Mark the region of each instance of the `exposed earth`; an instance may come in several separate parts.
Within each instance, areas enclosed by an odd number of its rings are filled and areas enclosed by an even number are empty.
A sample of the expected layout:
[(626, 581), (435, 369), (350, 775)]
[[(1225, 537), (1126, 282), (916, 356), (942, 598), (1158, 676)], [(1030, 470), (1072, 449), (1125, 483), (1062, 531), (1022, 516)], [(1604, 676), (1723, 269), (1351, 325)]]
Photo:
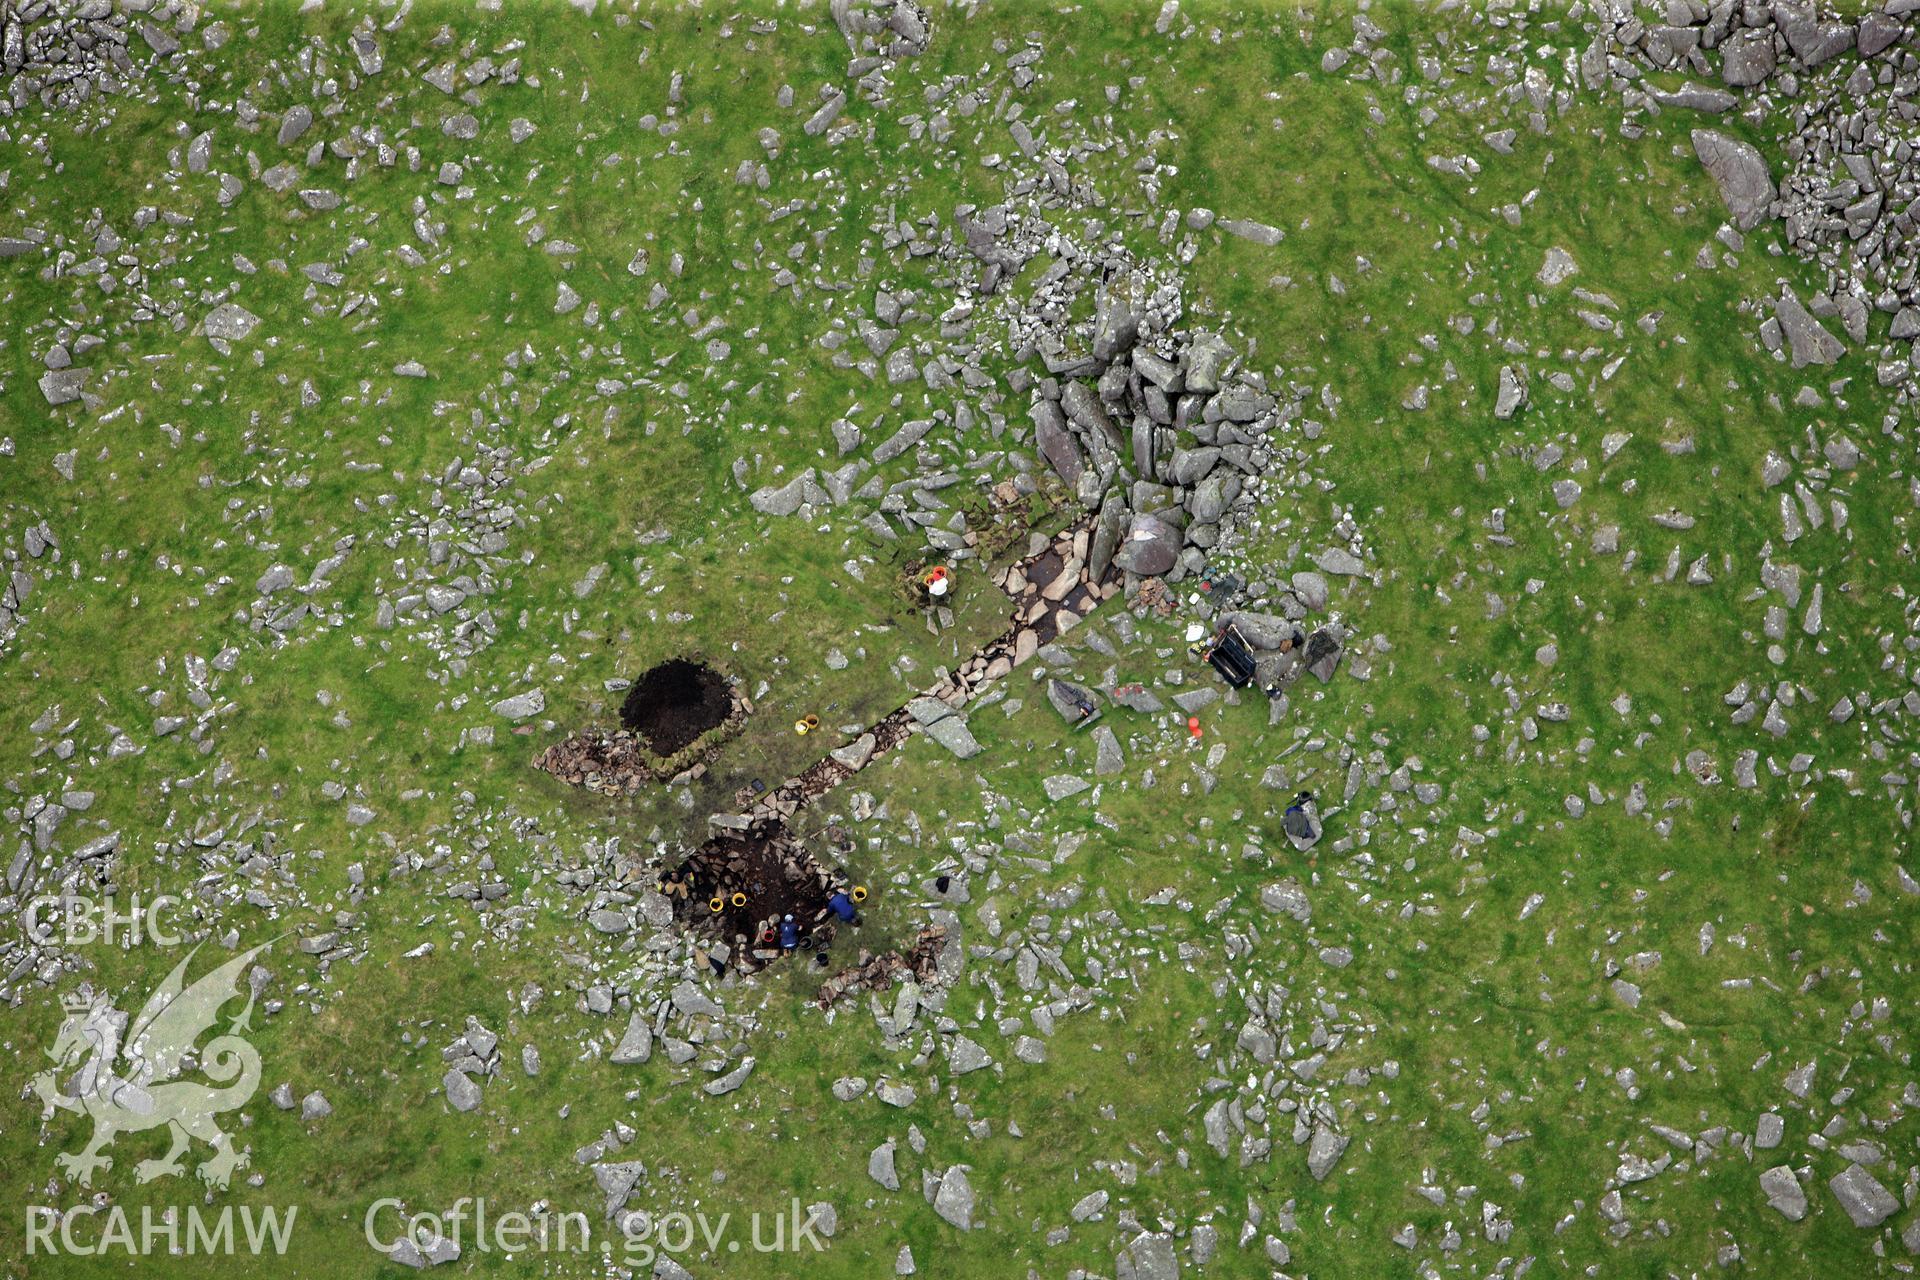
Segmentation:
[(0, 813), (0, 1060), (0, 1277), (397, 1276), (1195, 1278), (1900, 1277), (1919, 1270), (1920, 622), (1920, 0), (1249, 4), (1178, 0), (1055, 6), (829, 0), (725, 9), (594, 0), (0, 0)]
[(669, 756), (692, 744), (699, 736), (721, 725), (732, 707), (725, 678), (705, 665), (677, 657), (649, 669), (634, 682), (620, 707), (623, 726), (638, 733), (656, 755)]
[(763, 821), (739, 833), (720, 833), (700, 846), (684, 862), (662, 877), (663, 889), (673, 901), (675, 919), (695, 932), (716, 939), (731, 953), (726, 959), (753, 967), (778, 955), (778, 927), (783, 917), (792, 914), (808, 950), (825, 949), (834, 931), (827, 904), (833, 885), (810, 851), (775, 822)]

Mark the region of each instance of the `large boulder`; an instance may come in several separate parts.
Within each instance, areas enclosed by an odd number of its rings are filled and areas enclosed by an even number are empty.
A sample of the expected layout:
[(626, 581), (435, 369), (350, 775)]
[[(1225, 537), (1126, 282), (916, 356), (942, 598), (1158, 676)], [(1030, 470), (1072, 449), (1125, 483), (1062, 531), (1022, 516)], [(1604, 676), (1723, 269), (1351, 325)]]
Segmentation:
[(1770, 1206), (1790, 1221), (1799, 1221), (1805, 1218), (1808, 1210), (1808, 1201), (1790, 1166), (1780, 1164), (1759, 1174), (1759, 1184)]
[(1315, 558), (1315, 564), (1322, 573), (1351, 577), (1365, 575), (1365, 563), (1345, 547), (1333, 546), (1320, 551)]
[(1793, 54), (1809, 66), (1817, 66), (1855, 47), (1855, 30), (1849, 23), (1821, 21), (1809, 0), (1773, 0), (1772, 15)]
[(1171, 460), (1172, 479), (1176, 484), (1184, 487), (1197, 484), (1211, 473), (1220, 456), (1221, 450), (1214, 446), (1200, 446), (1192, 449), (1176, 448)]
[(545, 709), (544, 690), (538, 688), (502, 699), (492, 705), (494, 713), (510, 720), (523, 720), (539, 714)]
[(979, 754), (982, 748), (970, 731), (965, 721), (957, 716), (949, 716), (924, 727), (925, 735), (960, 759), (966, 759)]
[(1215, 334), (1203, 333), (1193, 340), (1183, 357), (1183, 368), (1187, 390), (1195, 393), (1210, 394), (1219, 390), (1223, 371), (1233, 356), (1233, 351), (1224, 340)]
[(794, 477), (784, 485), (778, 486), (769, 485), (753, 492), (749, 497), (750, 504), (755, 510), (767, 515), (780, 516), (792, 516), (806, 500), (806, 489), (809, 484), (815, 483), (816, 470), (810, 467)]
[(652, 1029), (640, 1009), (636, 1009), (631, 1012), (629, 1023), (621, 1039), (611, 1054), (609, 1059), (612, 1063), (622, 1065), (646, 1063), (651, 1056), (653, 1045)]
[(1809, 364), (1832, 365), (1846, 352), (1846, 347), (1829, 333), (1808, 311), (1789, 287), (1783, 286), (1781, 294), (1775, 302), (1775, 317), (1788, 344), (1792, 367), (1797, 369)]
[(1222, 617), (1222, 622), (1234, 627), (1251, 648), (1264, 651), (1278, 649), (1282, 642), (1294, 635), (1297, 629), (1289, 619), (1271, 614), (1251, 612), (1231, 612)]
[(92, 371), (78, 367), (70, 367), (65, 369), (51, 370), (38, 379), (38, 385), (47, 403), (54, 406), (81, 400)]
[(1863, 1229), (1876, 1227), (1900, 1209), (1900, 1202), (1865, 1168), (1856, 1162), (1829, 1180), (1828, 1187), (1856, 1227)]
[(1329, 588), (1326, 578), (1320, 573), (1309, 571), (1298, 571), (1291, 575), (1290, 583), (1292, 590), (1306, 609), (1313, 611), (1325, 610), (1329, 602)]
[(1231, 500), (1226, 488), (1225, 478), (1217, 472), (1203, 480), (1188, 493), (1185, 505), (1195, 522), (1201, 524), (1210, 524), (1218, 521), (1225, 513)]
[(313, 116), (310, 108), (302, 104), (297, 104), (289, 109), (283, 116), (277, 135), (277, 143), (282, 146), (288, 146), (299, 140), (313, 124)]
[(1090, 440), (1102, 442), (1116, 454), (1130, 445), (1130, 441), (1124, 441), (1093, 388), (1085, 383), (1076, 381), (1068, 385), (1063, 392), (1061, 406), (1068, 420)]
[(1773, 33), (1769, 28), (1747, 29), (1722, 44), (1722, 78), (1731, 87), (1750, 87), (1763, 83), (1774, 71), (1776, 62), (1772, 42)]
[(1098, 707), (1091, 693), (1084, 688), (1070, 682), (1055, 678), (1048, 681), (1047, 698), (1058, 714), (1070, 724), (1078, 724), (1098, 713)]
[(1499, 373), (1494, 414), (1497, 419), (1509, 420), (1526, 404), (1528, 399), (1526, 385), (1511, 366), (1502, 366)]
[(1883, 51), (1897, 41), (1905, 32), (1904, 24), (1896, 18), (1881, 12), (1870, 12), (1863, 17), (1858, 28), (1857, 45), (1859, 53), (1864, 57), (1871, 57)]
[(1155, 423), (1152, 417), (1145, 414), (1137, 414), (1132, 422), (1131, 437), (1134, 471), (1138, 476), (1149, 478), (1156, 476), (1158, 468), (1159, 449)]
[(1308, 1166), (1310, 1174), (1317, 1181), (1323, 1181), (1333, 1170), (1351, 1140), (1324, 1125), (1317, 1125), (1313, 1131), (1308, 1152)]
[(1096, 303), (1093, 343), (1093, 357), (1103, 364), (1110, 363), (1133, 346), (1139, 335), (1140, 317), (1129, 299), (1117, 290), (1103, 290)]
[(1166, 522), (1151, 514), (1135, 513), (1132, 518), (1125, 538), (1113, 557), (1113, 562), (1126, 571), (1144, 577), (1158, 576), (1170, 572), (1177, 561), (1182, 544), (1181, 532)]
[(443, 1088), (449, 1104), (457, 1111), (469, 1112), (481, 1106), (482, 1096), (479, 1086), (466, 1074), (456, 1069), (448, 1069), (443, 1078)]
[(1181, 1269), (1172, 1236), (1164, 1232), (1143, 1232), (1135, 1237), (1115, 1260), (1115, 1280), (1179, 1280)]
[(1272, 396), (1245, 385), (1235, 385), (1219, 393), (1209, 407), (1209, 413), (1231, 422), (1242, 424), (1252, 423), (1276, 407)]
[(937, 1215), (960, 1230), (972, 1229), (976, 1206), (976, 1198), (964, 1166), (953, 1165), (941, 1176), (932, 1197), (932, 1205)]
[(1087, 577), (1090, 582), (1097, 584), (1104, 580), (1111, 566), (1122, 535), (1126, 529), (1130, 513), (1123, 499), (1117, 494), (1109, 496), (1102, 506), (1093, 527), (1089, 545), (1087, 564)]
[(1691, 136), (1696, 156), (1714, 179), (1736, 227), (1743, 231), (1750, 231), (1768, 218), (1770, 206), (1777, 194), (1766, 160), (1754, 146), (1711, 129), (1695, 129)]
[(1725, 113), (1738, 105), (1738, 98), (1729, 91), (1689, 82), (1672, 91), (1652, 90), (1653, 96), (1661, 105), (1718, 114)]
[(1331, 628), (1322, 628), (1313, 632), (1308, 638), (1304, 660), (1307, 670), (1324, 684), (1331, 679), (1342, 652), (1342, 645), (1339, 637)]
[(1085, 455), (1067, 427), (1060, 405), (1052, 400), (1038, 399), (1030, 406), (1030, 416), (1034, 422), (1036, 448), (1060, 478), (1070, 487), (1076, 487), (1086, 467)]

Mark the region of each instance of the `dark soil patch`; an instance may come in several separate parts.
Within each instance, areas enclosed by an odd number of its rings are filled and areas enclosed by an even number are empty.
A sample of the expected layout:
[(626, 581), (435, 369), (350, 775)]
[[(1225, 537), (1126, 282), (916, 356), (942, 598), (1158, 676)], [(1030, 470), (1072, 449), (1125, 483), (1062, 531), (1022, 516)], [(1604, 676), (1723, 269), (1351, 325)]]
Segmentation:
[(732, 707), (727, 682), (721, 674), (703, 664), (685, 659), (671, 659), (648, 670), (632, 685), (621, 709), (622, 723), (640, 736), (652, 752), (661, 757), (673, 755), (725, 721)]
[[(699, 847), (680, 865), (661, 879), (678, 921), (692, 931), (721, 940), (731, 947), (737, 960), (755, 967), (778, 951), (764, 940), (767, 929), (776, 929), (783, 914), (793, 914), (801, 934), (823, 944), (832, 937), (832, 914), (826, 905), (835, 885), (808, 849), (776, 821), (760, 821), (744, 832), (722, 832)], [(715, 898), (722, 904), (718, 912), (711, 908)]]

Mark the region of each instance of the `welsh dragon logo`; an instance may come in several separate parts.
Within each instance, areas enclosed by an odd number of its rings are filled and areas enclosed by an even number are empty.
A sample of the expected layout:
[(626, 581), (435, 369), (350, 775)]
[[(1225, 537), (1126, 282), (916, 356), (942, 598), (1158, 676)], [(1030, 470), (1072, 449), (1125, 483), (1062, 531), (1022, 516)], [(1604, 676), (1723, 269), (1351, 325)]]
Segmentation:
[[(105, 995), (94, 997), (85, 989), (62, 1000), (68, 1014), (48, 1054), (56, 1066), (35, 1076), (31, 1086), (43, 1103), (42, 1122), (52, 1117), (56, 1108), (91, 1116), (94, 1134), (83, 1151), (59, 1154), (56, 1164), (83, 1186), (91, 1186), (95, 1171), (112, 1168), (111, 1157), (103, 1153), (121, 1134), (169, 1128), (172, 1146), (163, 1158), (140, 1161), (135, 1170), (139, 1183), (180, 1174), (193, 1139), (211, 1146), (214, 1154), (195, 1171), (210, 1186), (226, 1189), (233, 1173), (249, 1162), (215, 1118), (244, 1105), (258, 1089), (262, 1069), (256, 1049), (238, 1033), (248, 1030), (255, 997), (250, 989), (241, 1012), (196, 1055), (194, 1043), (216, 1023), (221, 1007), (239, 995), (242, 974), (269, 942), (242, 953), (188, 985), (184, 978), (197, 946), (171, 972), (132, 1021)], [(197, 1069), (218, 1087), (176, 1078), (197, 1065)]]

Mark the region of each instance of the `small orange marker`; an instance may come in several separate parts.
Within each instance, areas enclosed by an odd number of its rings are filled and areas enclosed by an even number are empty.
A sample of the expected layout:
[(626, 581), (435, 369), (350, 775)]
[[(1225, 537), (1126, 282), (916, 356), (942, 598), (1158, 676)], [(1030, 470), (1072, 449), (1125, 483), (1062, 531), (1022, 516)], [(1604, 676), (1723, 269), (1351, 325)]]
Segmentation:
[(1200, 722), (1197, 716), (1190, 716), (1188, 720), (1187, 725), (1191, 737), (1197, 740), (1202, 737), (1202, 730)]

